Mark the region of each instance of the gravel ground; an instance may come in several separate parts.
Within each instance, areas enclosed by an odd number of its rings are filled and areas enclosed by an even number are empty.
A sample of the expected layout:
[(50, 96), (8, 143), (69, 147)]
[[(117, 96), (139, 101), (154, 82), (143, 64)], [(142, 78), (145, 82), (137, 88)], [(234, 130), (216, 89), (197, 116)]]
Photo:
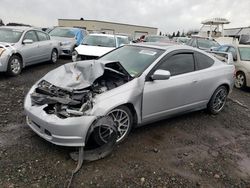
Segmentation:
[[(127, 141), (117, 146), (111, 155), (99, 161), (85, 163), (73, 181), (72, 187), (250, 187), (250, 89), (243, 91), (234, 89), (223, 111), (218, 116), (208, 115), (204, 110), (162, 121), (133, 130)], [(31, 86), (40, 78), (50, 70), (71, 60), (61, 58), (58, 64), (51, 64), (47, 63), (26, 68), (20, 76), (11, 79), (0, 73), (0, 187), (64, 187), (66, 181), (70, 176), (71, 171), (76, 167), (76, 162), (70, 159), (69, 153), (77, 148), (60, 147), (49, 143), (37, 136), (25, 123), (25, 117), (23, 113), (23, 103), (25, 95)]]

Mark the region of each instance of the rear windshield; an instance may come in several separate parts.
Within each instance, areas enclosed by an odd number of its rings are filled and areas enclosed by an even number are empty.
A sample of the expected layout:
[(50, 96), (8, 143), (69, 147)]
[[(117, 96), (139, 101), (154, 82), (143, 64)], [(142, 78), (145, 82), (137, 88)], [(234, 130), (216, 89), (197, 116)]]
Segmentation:
[(23, 32), (23, 31), (16, 30), (12, 29), (7, 29), (3, 28), (1, 29), (0, 30), (0, 42), (15, 43), (17, 43), (20, 39)]
[(250, 47), (239, 47), (239, 51), (240, 57), (242, 61), (250, 61)]
[(74, 38), (75, 36), (74, 32), (70, 29), (64, 28), (57, 28), (53, 29), (52, 31), (50, 31), (49, 35), (52, 36), (62, 37), (69, 38)]

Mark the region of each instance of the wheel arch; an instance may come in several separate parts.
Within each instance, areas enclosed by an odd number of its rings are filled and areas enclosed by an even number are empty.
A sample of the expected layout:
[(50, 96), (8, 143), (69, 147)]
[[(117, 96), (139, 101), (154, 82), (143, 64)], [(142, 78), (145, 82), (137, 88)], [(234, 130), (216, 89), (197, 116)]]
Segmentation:
[(10, 58), (15, 55), (19, 57), (21, 60), (22, 68), (26, 67), (25, 66), (25, 61), (24, 63), (22, 55), (18, 52), (14, 53), (8, 58)]
[(247, 78), (246, 79), (246, 74), (245, 70), (240, 69), (236, 71), (236, 77), (238, 73), (243, 73), (245, 77), (245, 82), (247, 86), (249, 84)]
[[(122, 104), (127, 107), (128, 107), (130, 111), (133, 116), (133, 125), (131, 126), (136, 126), (138, 122), (138, 116), (134, 106), (132, 103), (124, 103), (126, 104)], [(121, 104), (120, 106), (122, 106)]]

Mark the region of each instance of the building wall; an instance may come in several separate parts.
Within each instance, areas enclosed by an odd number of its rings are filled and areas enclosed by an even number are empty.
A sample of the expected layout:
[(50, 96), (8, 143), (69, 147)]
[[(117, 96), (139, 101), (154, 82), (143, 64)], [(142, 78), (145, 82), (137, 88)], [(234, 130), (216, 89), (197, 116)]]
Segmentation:
[(152, 35), (156, 35), (158, 29), (153, 27), (149, 27), (133, 25), (117, 23), (100, 21), (94, 20), (84, 20), (64, 19), (58, 19), (58, 24), (59, 26), (72, 27), (79, 27), (84, 28), (91, 32), (92, 31), (103, 31), (110, 34), (119, 33), (125, 33), (130, 35), (133, 37), (137, 38), (141, 36), (142, 35), (148, 35), (146, 34)]

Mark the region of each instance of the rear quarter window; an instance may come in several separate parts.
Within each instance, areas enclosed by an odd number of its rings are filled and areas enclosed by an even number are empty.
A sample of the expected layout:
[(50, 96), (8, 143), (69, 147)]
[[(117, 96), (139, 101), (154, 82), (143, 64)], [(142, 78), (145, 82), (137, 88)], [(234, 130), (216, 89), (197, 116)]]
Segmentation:
[(197, 52), (195, 53), (196, 65), (196, 69), (199, 70), (205, 69), (210, 67), (214, 64), (214, 60), (211, 58), (201, 53)]

